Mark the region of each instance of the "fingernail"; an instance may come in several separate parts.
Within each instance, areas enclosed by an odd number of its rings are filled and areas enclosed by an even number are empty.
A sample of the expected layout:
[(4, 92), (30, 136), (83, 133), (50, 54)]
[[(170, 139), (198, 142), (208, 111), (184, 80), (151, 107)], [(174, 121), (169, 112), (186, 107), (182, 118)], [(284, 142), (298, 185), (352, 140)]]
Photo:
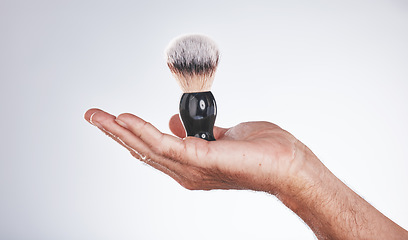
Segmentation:
[(98, 112), (94, 112), (90, 117), (89, 122), (93, 125), (99, 128), (99, 129), (103, 129), (102, 125), (99, 123), (93, 120), (94, 115)]
[(98, 112), (94, 112), (90, 117), (90, 118), (89, 122), (93, 125), (94, 125), (93, 118), (93, 116)]
[(125, 128), (127, 128), (126, 122), (125, 124), (123, 121), (122, 121), (116, 118), (115, 121), (121, 126)]

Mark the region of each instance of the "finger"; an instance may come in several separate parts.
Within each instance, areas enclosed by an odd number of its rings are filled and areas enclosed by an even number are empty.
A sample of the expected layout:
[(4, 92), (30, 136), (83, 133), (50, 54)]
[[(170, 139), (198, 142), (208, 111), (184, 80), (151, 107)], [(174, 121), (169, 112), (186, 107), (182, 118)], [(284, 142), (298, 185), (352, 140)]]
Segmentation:
[(104, 112), (101, 110), (96, 108), (92, 108), (88, 110), (87, 110), (85, 114), (84, 115), (85, 120), (86, 120), (92, 124), (94, 125), (92, 121), (93, 115), (97, 113), (98, 112)]
[(129, 150), (132, 156), (165, 173), (178, 181), (176, 172), (180, 172), (182, 167), (179, 163), (171, 161), (165, 160), (162, 156), (158, 156), (152, 152), (150, 148), (139, 138), (131, 132), (125, 128), (121, 126), (115, 121), (116, 117), (110, 114), (98, 109), (93, 109), (90, 112), (85, 114), (87, 120), (97, 126), (109, 136), (116, 141)]
[[(122, 126), (130, 130), (132, 133), (141, 138), (156, 155), (163, 156), (165, 159), (170, 160), (181, 165), (180, 167), (174, 166), (172, 169), (182, 177), (192, 174), (189, 167), (201, 167), (205, 166), (209, 167), (214, 165), (216, 158), (214, 154), (217, 152), (212, 151), (212, 146), (218, 143), (203, 140), (203, 139), (193, 137), (189, 137), (182, 139), (162, 133), (152, 125), (146, 122), (138, 117), (128, 113), (126, 113), (118, 116), (116, 120)], [(219, 128), (219, 133), (223, 129)]]
[(161, 132), (151, 124), (136, 116), (128, 113), (126, 113), (118, 116), (116, 120), (121, 126), (130, 130), (133, 134), (141, 139), (155, 154), (180, 162), (183, 160), (183, 156), (185, 151), (184, 141), (181, 139)]
[[(181, 138), (185, 138), (186, 137), (186, 133), (183, 126), (179, 116), (179, 114), (174, 114), (170, 119), (169, 123), (169, 127), (173, 134)], [(213, 131), (214, 137), (217, 139), (221, 138), (228, 129), (229, 128), (223, 128), (215, 126), (214, 125)]]
[(169, 127), (172, 133), (177, 136), (181, 138), (185, 138), (186, 137), (186, 133), (179, 116), (179, 114), (174, 114), (170, 119), (169, 123)]
[[(146, 160), (146, 155), (148, 151), (148, 148), (143, 146), (143, 144), (136, 144), (137, 139), (132, 139), (132, 145), (137, 145), (137, 149), (142, 149), (143, 153), (136, 151), (134, 147), (132, 147), (127, 143), (123, 141), (120, 137), (124, 138), (124, 136), (129, 135), (133, 135), (129, 131), (125, 129), (120, 129), (119, 124), (115, 129), (112, 123), (117, 124), (115, 121), (116, 117), (110, 114), (99, 109), (89, 109), (85, 114), (85, 119), (92, 124), (96, 126), (107, 135), (129, 150), (132, 154), (132, 155), (141, 160)], [(112, 131), (112, 129), (116, 130), (114, 134)], [(118, 130), (123, 130), (119, 132)], [(129, 138), (130, 136), (126, 137)]]

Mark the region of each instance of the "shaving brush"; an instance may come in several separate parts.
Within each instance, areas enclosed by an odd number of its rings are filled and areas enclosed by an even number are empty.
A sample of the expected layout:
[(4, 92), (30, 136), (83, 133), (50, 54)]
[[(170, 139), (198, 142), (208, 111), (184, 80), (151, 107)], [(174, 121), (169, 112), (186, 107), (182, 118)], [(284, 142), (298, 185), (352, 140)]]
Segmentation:
[(183, 123), (187, 136), (192, 136), (204, 139), (210, 141), (214, 141), (213, 129), (215, 122), (217, 112), (216, 107), (216, 103), (213, 95), (210, 90), (214, 79), (214, 75), (219, 61), (219, 50), (215, 43), (208, 37), (201, 35), (186, 35), (175, 39), (169, 45), (166, 51), (167, 59), (167, 64), (170, 70), (182, 89), (183, 93), (181, 97), (179, 109), (180, 111), (180, 117)]

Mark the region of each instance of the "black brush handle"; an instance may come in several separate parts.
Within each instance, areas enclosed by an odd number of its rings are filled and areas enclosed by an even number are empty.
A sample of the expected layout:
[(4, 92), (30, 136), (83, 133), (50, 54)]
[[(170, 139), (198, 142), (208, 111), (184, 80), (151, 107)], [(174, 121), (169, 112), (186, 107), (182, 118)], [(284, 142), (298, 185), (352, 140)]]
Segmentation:
[(181, 97), (179, 111), (180, 109), (180, 116), (187, 134), (187, 136), (192, 136), (204, 139), (210, 141), (215, 141), (213, 133), (213, 129), (215, 122), (217, 110), (216, 109), (216, 103), (213, 95), (210, 90), (206, 92), (184, 93)]

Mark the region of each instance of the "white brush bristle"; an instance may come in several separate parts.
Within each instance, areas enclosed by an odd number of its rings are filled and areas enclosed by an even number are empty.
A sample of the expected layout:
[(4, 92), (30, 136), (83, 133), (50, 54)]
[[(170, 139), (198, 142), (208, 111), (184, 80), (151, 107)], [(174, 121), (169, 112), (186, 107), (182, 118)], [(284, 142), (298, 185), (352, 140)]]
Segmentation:
[(219, 51), (217, 45), (208, 37), (201, 35), (184, 35), (173, 40), (166, 49), (167, 61), (168, 66), (178, 82), (184, 93), (185, 92), (201, 92), (210, 91), (214, 79), (214, 75), (219, 61)]

